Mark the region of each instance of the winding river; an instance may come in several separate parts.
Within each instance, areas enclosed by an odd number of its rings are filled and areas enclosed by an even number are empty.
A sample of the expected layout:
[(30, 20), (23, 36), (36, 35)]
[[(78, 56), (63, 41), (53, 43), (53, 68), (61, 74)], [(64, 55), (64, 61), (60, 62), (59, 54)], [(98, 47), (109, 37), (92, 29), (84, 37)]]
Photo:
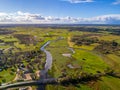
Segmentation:
[(45, 67), (44, 68), (46, 72), (50, 69), (51, 69), (52, 65), (52, 56), (50, 52), (46, 50), (45, 49), (46, 46), (50, 44), (51, 41), (47, 41), (40, 49), (42, 51), (46, 54), (46, 60)]
[[(42, 51), (46, 54), (46, 62), (43, 70), (40, 71), (40, 80), (43, 80), (48, 78), (48, 74), (47, 73), (50, 68), (51, 70), (52, 64), (52, 56), (50, 52), (46, 50), (45, 49), (46, 46), (50, 44), (51, 41), (47, 41), (40, 49)], [(39, 86), (37, 90), (45, 90), (45, 86), (47, 85), (43, 85)]]

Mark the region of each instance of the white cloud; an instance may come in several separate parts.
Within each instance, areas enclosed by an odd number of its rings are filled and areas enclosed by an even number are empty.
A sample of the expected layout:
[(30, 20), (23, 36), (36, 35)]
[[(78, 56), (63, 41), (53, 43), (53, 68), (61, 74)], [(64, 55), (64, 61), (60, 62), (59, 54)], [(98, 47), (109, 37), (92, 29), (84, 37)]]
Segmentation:
[(120, 4), (120, 0), (115, 0), (117, 1), (113, 2), (114, 5)]
[(84, 19), (85, 22), (90, 23), (90, 22), (96, 24), (120, 24), (120, 14), (111, 14), (109, 15), (104, 15), (95, 17), (89, 18)]
[(71, 3), (84, 3), (93, 2), (93, 0), (64, 0), (62, 1), (67, 1)]
[(112, 14), (99, 16), (90, 18), (76, 18), (68, 16), (66, 17), (58, 17), (46, 16), (48, 17), (44, 16), (40, 15), (41, 14), (36, 14), (26, 13), (19, 11), (15, 13), (0, 13), (0, 24), (6, 24), (10, 23), (17, 24), (42, 24), (49, 23), (47, 24), (54, 23), (59, 23), (59, 24), (64, 23), (68, 23), (68, 24), (72, 23), (75, 24), (73, 23), (84, 24), (120, 24), (120, 14)]

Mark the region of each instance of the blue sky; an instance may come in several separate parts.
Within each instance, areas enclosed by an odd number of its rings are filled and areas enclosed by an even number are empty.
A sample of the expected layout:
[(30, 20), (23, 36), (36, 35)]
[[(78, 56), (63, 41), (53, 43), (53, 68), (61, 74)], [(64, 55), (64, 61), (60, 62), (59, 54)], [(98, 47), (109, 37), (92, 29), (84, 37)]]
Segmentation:
[[(53, 19), (53, 23), (61, 23), (65, 21), (67, 23), (90, 23), (91, 18), (92, 20), (93, 22), (91, 23), (110, 23), (107, 21), (108, 22), (103, 22), (104, 20), (103, 19), (105, 18), (113, 17), (112, 18), (112, 20), (118, 21), (117, 22), (117, 24), (120, 20), (119, 20), (120, 18), (120, 0), (0, 0), (0, 11), (1, 15), (0, 19), (0, 23), (8, 23), (8, 22), (12, 23), (14, 20), (19, 23), (21, 22), (23, 23), (27, 23), (27, 21), (20, 20), (21, 18), (25, 18), (24, 17), (24, 14), (29, 22), (31, 20), (27, 18), (32, 18), (34, 16), (34, 19), (36, 19), (38, 18), (39, 20), (36, 20), (38, 24), (39, 23), (45, 23), (45, 19), (47, 23), (47, 18), (52, 19)], [(102, 18), (103, 21), (98, 22), (98, 20), (93, 21), (95, 20), (92, 19), (96, 19), (96, 17), (99, 17), (99, 21)], [(33, 21), (31, 21), (31, 23), (35, 23), (35, 20)], [(16, 19), (13, 19), (13, 17), (16, 17)], [(49, 23), (50, 21), (52, 23), (52, 20), (51, 21), (49, 19)], [(20, 13), (23, 14), (23, 15), (20, 15)], [(36, 14), (37, 17), (35, 17)], [(4, 17), (4, 18), (1, 17), (5, 16)], [(41, 19), (42, 16), (42, 20), (39, 19)], [(70, 21), (68, 20), (69, 18), (70, 20)], [(109, 21), (111, 21), (111, 19), (110, 19)], [(19, 19), (19, 20), (15, 20), (18, 19)], [(73, 21), (71, 20), (74, 19)], [(31, 15), (32, 17), (30, 17)], [(14, 14), (16, 15), (13, 15)], [(82, 20), (83, 19), (85, 20)]]

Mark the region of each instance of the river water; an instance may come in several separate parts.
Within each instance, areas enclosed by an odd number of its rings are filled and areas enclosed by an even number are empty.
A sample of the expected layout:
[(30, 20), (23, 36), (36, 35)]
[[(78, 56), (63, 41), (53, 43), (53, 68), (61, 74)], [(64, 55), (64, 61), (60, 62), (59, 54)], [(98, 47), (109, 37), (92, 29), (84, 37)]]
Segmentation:
[[(42, 51), (46, 54), (46, 62), (44, 68), (44, 70), (41, 70), (40, 73), (40, 79), (47, 79), (48, 77), (48, 73), (47, 75), (48, 70), (50, 70), (52, 66), (52, 56), (50, 52), (46, 50), (45, 49), (46, 46), (50, 44), (51, 41), (49, 41), (45, 43), (40, 49)], [(40, 86), (39, 86), (37, 90), (45, 90), (46, 85), (42, 85)]]
[(51, 41), (49, 41), (45, 43), (40, 49), (42, 51), (46, 54), (46, 60), (45, 67), (44, 68), (46, 72), (50, 69), (51, 69), (52, 65), (52, 56), (50, 52), (46, 50), (45, 49), (46, 46), (50, 44)]

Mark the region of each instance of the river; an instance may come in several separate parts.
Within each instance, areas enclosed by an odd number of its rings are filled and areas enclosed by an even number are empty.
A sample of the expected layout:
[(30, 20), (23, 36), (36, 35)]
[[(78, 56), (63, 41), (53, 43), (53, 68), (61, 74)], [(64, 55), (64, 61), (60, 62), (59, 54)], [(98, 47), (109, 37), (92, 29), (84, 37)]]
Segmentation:
[[(46, 50), (45, 49), (46, 46), (50, 44), (51, 41), (47, 41), (40, 49), (42, 51), (46, 54), (46, 62), (43, 70), (40, 71), (40, 80), (47, 79), (48, 77), (48, 73), (47, 73), (50, 68), (51, 70), (52, 64), (52, 56), (50, 52)], [(40, 86), (39, 86), (37, 90), (45, 90), (46, 85), (42, 85)]]
[(45, 49), (46, 46), (50, 44), (51, 41), (49, 41), (45, 43), (40, 49), (42, 51), (46, 54), (46, 60), (45, 67), (44, 68), (46, 72), (50, 69), (51, 69), (52, 65), (52, 56), (50, 52), (46, 50)]

